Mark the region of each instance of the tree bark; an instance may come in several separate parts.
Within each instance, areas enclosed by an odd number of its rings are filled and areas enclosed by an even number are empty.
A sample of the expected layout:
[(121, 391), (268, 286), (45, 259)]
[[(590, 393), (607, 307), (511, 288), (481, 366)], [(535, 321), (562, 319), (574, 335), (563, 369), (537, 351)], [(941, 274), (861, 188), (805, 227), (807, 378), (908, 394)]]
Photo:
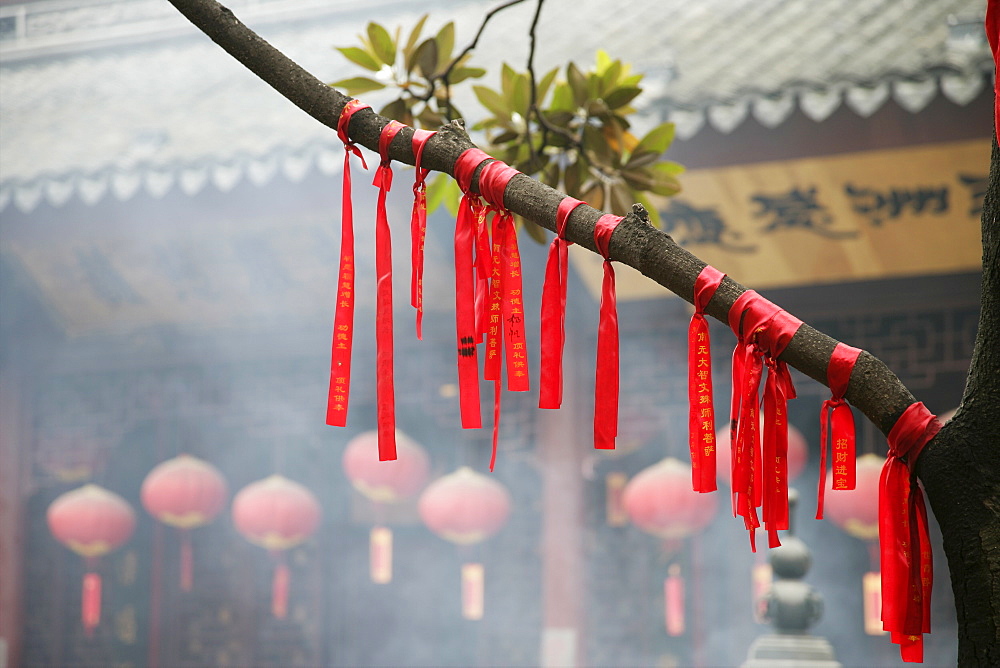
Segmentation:
[[(959, 626), (959, 665), (1000, 666), (1000, 446), (1000, 322), (1000, 232), (997, 221), (1000, 210), (1000, 157), (994, 144), (989, 188), (983, 214), (984, 274), (980, 325), (966, 392), (958, 413), (924, 449), (915, 470), (925, 486), (932, 510), (942, 529), (956, 601)], [(226, 51), (313, 118), (334, 130), (348, 97), (320, 82), (241, 23), (230, 11), (213, 0), (169, 0), (181, 13)], [(610, 244), (610, 258), (631, 266), (690, 303), (696, 277), (706, 264), (638, 215), (629, 214), (616, 229)], [(886, 435), (914, 397), (885, 364), (867, 352), (861, 352), (845, 397)], [(511, 181), (504, 195), (504, 207), (554, 232), (555, 212), (565, 195), (529, 177), (520, 174)], [(783, 361), (824, 385), (830, 356), (837, 341), (804, 323), (780, 357)], [(459, 123), (444, 127), (425, 147), (422, 166), (452, 174), (459, 154), (474, 146)], [(380, 132), (389, 120), (367, 109), (353, 115), (349, 127), (350, 140), (377, 152)], [(603, 213), (586, 205), (576, 208), (567, 223), (566, 238), (596, 253), (593, 237), (594, 224)], [(725, 324), (730, 306), (747, 288), (726, 277), (705, 311)], [(411, 129), (405, 128), (390, 145), (390, 158), (412, 166)]]

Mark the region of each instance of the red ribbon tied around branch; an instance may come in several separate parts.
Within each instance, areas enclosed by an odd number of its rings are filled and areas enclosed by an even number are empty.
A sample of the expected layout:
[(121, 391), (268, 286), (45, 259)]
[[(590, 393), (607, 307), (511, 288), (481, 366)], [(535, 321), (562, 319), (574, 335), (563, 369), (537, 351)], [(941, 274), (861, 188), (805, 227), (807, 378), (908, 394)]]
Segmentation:
[(415, 180), (413, 186), (414, 200), (411, 217), (411, 305), (416, 311), (416, 334), (418, 339), (422, 339), (423, 295), (423, 287), (424, 251), (427, 225), (426, 186), (425, 180), (430, 170), (421, 167), (422, 155), (427, 141), (436, 133), (424, 130), (415, 130), (412, 139), (412, 146), (415, 158)]
[(392, 173), (389, 147), (398, 132), (406, 126), (392, 119), (380, 133), (379, 144), (380, 164), (376, 171), (373, 183), (379, 190), (376, 211), (376, 271), (377, 275), (376, 306), (376, 367), (377, 425), (379, 461), (396, 460), (394, 389), (392, 275), (391, 233), (386, 210), (386, 198), (392, 184)]
[(853, 490), (856, 486), (856, 463), (855, 424), (850, 407), (844, 399), (851, 375), (861, 350), (839, 342), (831, 355), (827, 371), (828, 384), (832, 393), (832, 398), (823, 402), (820, 415), (821, 445), (816, 519), (822, 519), (826, 484), (828, 437), (832, 447), (833, 481), (833, 490)]
[(1000, 4), (991, 0), (987, 5), (985, 21), (985, 28), (988, 40), (993, 56), (995, 64), (994, 92), (995, 98), (994, 102), (995, 128), (1000, 128), (1000, 78), (995, 75), (1000, 72)]
[[(803, 322), (752, 291), (747, 291), (738, 297), (728, 314), (729, 324), (738, 338), (733, 360), (733, 393), (731, 414), (732, 486), (735, 514), (742, 516), (750, 535), (751, 550), (756, 550), (755, 529), (763, 524), (768, 533), (769, 547), (781, 545), (776, 531), (788, 528), (787, 471), (787, 400), (795, 398), (795, 391), (786, 364), (778, 359)], [(768, 372), (763, 397), (764, 419), (763, 440), (759, 428), (759, 388), (765, 366)], [(758, 518), (757, 507), (762, 508), (762, 518)]]
[(557, 233), (550, 246), (545, 271), (541, 303), (541, 318), (540, 343), (541, 355), (539, 389), (539, 409), (557, 409), (561, 406), (563, 383), (562, 367), (565, 338), (565, 312), (568, 276), (568, 246), (572, 244), (564, 238), (568, 219), (572, 211), (585, 202), (567, 196), (559, 203), (556, 215)]
[(616, 301), (615, 274), (609, 255), (609, 248), (612, 235), (623, 217), (605, 214), (595, 223), (594, 234), (595, 245), (604, 258), (602, 290), (598, 336), (595, 391), (594, 444), (596, 449), (614, 449), (618, 423), (619, 383), (619, 334)]
[(512, 214), (504, 207), (504, 194), (509, 181), (520, 172), (499, 160), (486, 164), (479, 175), (479, 190), (493, 213), (492, 222), (491, 267), (486, 328), (486, 360), (484, 364), (484, 379), (494, 380), (494, 420), (490, 471), (495, 467), (501, 409), (501, 358), (505, 361), (507, 376), (507, 389), (511, 391), (528, 391), (529, 381), (520, 260)]
[(331, 364), (326, 423), (333, 426), (346, 426), (349, 398), (354, 316), (354, 282), (355, 274), (354, 251), (353, 212), (351, 197), (350, 157), (352, 153), (360, 159), (363, 167), (368, 169), (360, 149), (349, 139), (348, 126), (353, 114), (369, 106), (353, 98), (344, 107), (338, 121), (337, 133), (345, 148), (342, 203), (342, 231), (337, 288), (337, 297), (332, 345)]
[[(477, 265), (485, 264), (487, 273), (492, 266), (492, 259), (481, 256), (489, 250), (476, 242), (479, 230), (485, 223), (485, 208), (478, 196), (471, 192), (472, 177), (480, 164), (493, 159), (480, 149), (470, 148), (460, 155), (455, 166), (455, 177), (464, 194), (460, 202), (454, 239), (456, 279), (456, 340), (461, 422), (463, 428), (480, 428), (482, 423), (480, 410), (477, 344), (481, 339), (476, 307), (477, 301), (485, 300), (485, 291), (475, 276)], [(489, 277), (480, 271), (479, 277), (484, 280)], [(473, 254), (477, 249), (479, 258)]]
[(881, 559), (883, 629), (890, 632), (892, 642), (900, 645), (901, 657), (905, 662), (923, 662), (923, 633), (930, 633), (930, 601), (932, 582), (932, 553), (929, 540), (927, 514), (920, 486), (912, 470), (922, 449), (938, 432), (942, 425), (924, 405), (918, 402), (911, 405), (905, 410), (888, 434), (888, 456), (880, 477), (879, 496), (879, 532)]
[(689, 444), (692, 466), (692, 483), (694, 491), (702, 493), (716, 491), (716, 452), (714, 407), (709, 327), (704, 315), (705, 308), (726, 275), (707, 264), (696, 278), (693, 294), (694, 313), (689, 324), (688, 337)]

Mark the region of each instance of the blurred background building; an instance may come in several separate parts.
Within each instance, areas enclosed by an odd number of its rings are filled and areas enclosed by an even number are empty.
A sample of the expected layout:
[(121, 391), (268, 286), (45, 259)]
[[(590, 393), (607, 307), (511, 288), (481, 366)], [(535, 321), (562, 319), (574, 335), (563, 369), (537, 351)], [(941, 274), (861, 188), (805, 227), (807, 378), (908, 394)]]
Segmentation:
[[(595, 453), (590, 426), (600, 258), (574, 252), (568, 323), (565, 406), (559, 412), (538, 411), (535, 392), (505, 396), (496, 479), (511, 493), (509, 519), (495, 537), (460, 549), (427, 531), (413, 499), (381, 508), (351, 486), (341, 463), (348, 441), (375, 426), (373, 188), (356, 176), (358, 307), (350, 423), (343, 430), (323, 425), (339, 231), (341, 149), (333, 133), (291, 105), (200, 34), (163, 0), (2, 0), (0, 18), (0, 666), (739, 665), (755, 637), (766, 632), (753, 596), (766, 556), (752, 554), (721, 490), (706, 525), (682, 539), (662, 541), (629, 524), (617, 502), (625, 481), (666, 456), (686, 459), (686, 304), (630, 270), (619, 271), (622, 360), (621, 432), (615, 453)], [(674, 120), (678, 139), (667, 155), (688, 167), (681, 194), (661, 205), (666, 227), (688, 249), (830, 335), (880, 356), (930, 409), (942, 414), (959, 402), (978, 318), (979, 220), (991, 142), (992, 72), (979, 0), (666, 1), (549, 3), (539, 25), (539, 67), (591, 61), (600, 47), (646, 74), (640, 125)], [(428, 237), (424, 341), (415, 341), (407, 295), (409, 187), (397, 187), (389, 201), (395, 244), (397, 426), (427, 450), (431, 480), (463, 466), (486, 470), (490, 431), (464, 432), (459, 428), (452, 341), (451, 220), (443, 210), (432, 215)], [(829, 391), (798, 374), (789, 419), (808, 442), (797, 533), (814, 551), (808, 581), (824, 594), (827, 610), (812, 632), (827, 637), (844, 665), (897, 665), (899, 656), (886, 637), (866, 634), (863, 576), (878, 569), (864, 531), (806, 519), (815, 505), (819, 406)], [(333, 81), (351, 73), (333, 46), (351, 45), (369, 20), (410, 27), (425, 10), (432, 28), (454, 19), (460, 45), (469, 41), (492, 2), (462, 1), (234, 0), (233, 12), (321, 79)], [(312, 490), (323, 512), (314, 535), (285, 554), (291, 576), (287, 616), (271, 614), (272, 559), (237, 533), (228, 510), (233, 493), (276, 472)], [(100, 625), (88, 636), (79, 619), (85, 561), (55, 540), (45, 521), (52, 500), (89, 482), (123, 496), (136, 512), (136, 530), (122, 547), (100, 559), (104, 605)], [(213, 523), (192, 531), (194, 585), (188, 593), (179, 588), (181, 534), (150, 517), (139, 499), (143, 481), (154, 466), (183, 452), (213, 463), (228, 483), (227, 507)], [(532, 2), (496, 16), (472, 62), (495, 74), (502, 58), (523, 69)], [(939, 548), (927, 663), (955, 663), (954, 602)], [(393, 529), (393, 579), (375, 584), (369, 574), (369, 532), (376, 523)], [(485, 566), (483, 619), (463, 618), (458, 573), (470, 559)], [(527, 313), (537, 313), (546, 248), (522, 241)], [(713, 324), (717, 397), (724, 406), (732, 335)], [(859, 419), (859, 451), (885, 455), (884, 438)], [(527, 328), (537, 352), (537, 318)]]

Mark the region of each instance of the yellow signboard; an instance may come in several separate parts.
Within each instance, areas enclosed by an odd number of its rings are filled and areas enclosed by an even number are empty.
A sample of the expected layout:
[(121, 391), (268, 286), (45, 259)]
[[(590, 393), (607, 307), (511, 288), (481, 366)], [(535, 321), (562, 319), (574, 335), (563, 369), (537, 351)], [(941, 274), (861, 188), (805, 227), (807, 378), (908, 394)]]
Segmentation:
[[(973, 271), (981, 267), (980, 215), (990, 156), (990, 140), (979, 140), (691, 171), (681, 176), (682, 192), (663, 203), (660, 211), (665, 230), (680, 244), (740, 282), (758, 288), (841, 282), (891, 277)], [(617, 270), (620, 299), (640, 299), (667, 295), (663, 289), (628, 267)], [(592, 293), (599, 296), (602, 258), (578, 248), (573, 260)]]

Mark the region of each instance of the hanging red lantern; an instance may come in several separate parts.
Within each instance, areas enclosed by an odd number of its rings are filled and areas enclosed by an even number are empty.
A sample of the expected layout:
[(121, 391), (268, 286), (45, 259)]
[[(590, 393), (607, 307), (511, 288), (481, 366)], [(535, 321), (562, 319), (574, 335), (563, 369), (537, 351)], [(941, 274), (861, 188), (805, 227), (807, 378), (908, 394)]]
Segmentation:
[(284, 553), (305, 541), (318, 528), (321, 518), (321, 508), (314, 495), (305, 487), (280, 475), (275, 474), (246, 486), (235, 495), (232, 505), (233, 522), (239, 532), (250, 542), (268, 550), (276, 562), (272, 583), (272, 613), (276, 618), (286, 617), (290, 576)]
[(854, 490), (833, 489), (833, 475), (827, 475), (824, 516), (847, 533), (866, 542), (869, 548), (872, 570), (863, 576), (863, 585), (865, 631), (870, 635), (881, 635), (885, 633), (881, 621), (881, 579), (878, 560), (879, 519), (878, 514), (878, 496), (881, 472), (886, 459), (872, 453), (856, 458), (856, 486)]
[[(462, 467), (452, 473), (444, 476), (429, 485), (421, 495), (418, 506), (420, 515), (425, 524), (437, 535), (459, 545), (471, 545), (485, 540), (500, 530), (507, 520), (510, 510), (510, 497), (505, 487), (494, 479), (478, 473), (467, 467)], [(463, 616), (467, 619), (481, 619), (483, 614), (483, 601), (484, 571), (481, 563), (465, 563), (462, 569), (462, 604)]]
[(376, 523), (370, 534), (370, 576), (373, 582), (381, 584), (390, 582), (392, 578), (392, 530), (384, 525), (381, 516), (384, 505), (398, 503), (416, 495), (426, 483), (429, 471), (429, 458), (422, 447), (397, 429), (396, 434), (396, 460), (378, 461), (378, 433), (374, 431), (363, 432), (348, 443), (343, 455), (342, 464), (345, 472), (353, 487), (375, 505)]
[(48, 508), (47, 519), (50, 530), (54, 537), (86, 560), (87, 570), (83, 580), (81, 611), (82, 622), (86, 633), (90, 637), (100, 621), (102, 584), (100, 574), (96, 572), (98, 559), (123, 545), (131, 536), (135, 527), (135, 515), (130, 505), (120, 496), (96, 484), (87, 484), (80, 488), (67, 492), (56, 498)]
[[(664, 540), (665, 550), (675, 552), (683, 539), (704, 529), (714, 517), (717, 507), (717, 495), (693, 492), (691, 486), (692, 472), (690, 466), (671, 456), (643, 470), (633, 477), (624, 490), (623, 505), (631, 520), (637, 527)], [(668, 634), (674, 636), (683, 634), (685, 628), (684, 613), (684, 584), (679, 564), (675, 563), (671, 566), (664, 584), (665, 602), (665, 621)]]
[(177, 457), (161, 462), (148, 473), (141, 488), (141, 501), (146, 510), (156, 519), (179, 530), (181, 541), (181, 557), (180, 580), (182, 590), (190, 592), (193, 582), (193, 559), (190, 530), (210, 523), (224, 507), (227, 495), (227, 485), (221, 473), (212, 464), (190, 455), (182, 454)]

